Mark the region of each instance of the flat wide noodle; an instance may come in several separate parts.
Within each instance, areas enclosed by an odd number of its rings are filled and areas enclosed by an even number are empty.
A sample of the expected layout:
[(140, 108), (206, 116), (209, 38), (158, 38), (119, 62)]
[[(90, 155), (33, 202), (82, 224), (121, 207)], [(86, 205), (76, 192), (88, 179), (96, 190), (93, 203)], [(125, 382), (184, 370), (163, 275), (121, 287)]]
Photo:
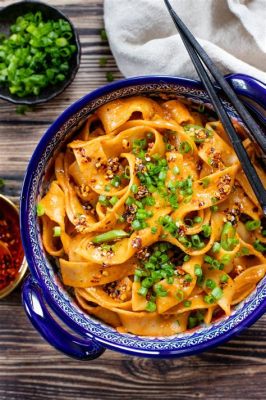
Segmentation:
[[(117, 99), (103, 105), (88, 117), (74, 139), (56, 155), (53, 177), (37, 208), (42, 224), (42, 240), (46, 252), (57, 259), (63, 283), (72, 289), (78, 305), (87, 313), (123, 332), (144, 336), (164, 336), (175, 335), (190, 329), (195, 329), (203, 323), (210, 324), (217, 315), (230, 315), (233, 306), (247, 298), (266, 275), (266, 237), (262, 211), (220, 121), (214, 121), (213, 115), (197, 104), (162, 95), (161, 99), (138, 96)], [(266, 175), (257, 159), (254, 147), (248, 138), (242, 141), (262, 181), (266, 183)], [(233, 121), (242, 138), (245, 134), (243, 126)]]

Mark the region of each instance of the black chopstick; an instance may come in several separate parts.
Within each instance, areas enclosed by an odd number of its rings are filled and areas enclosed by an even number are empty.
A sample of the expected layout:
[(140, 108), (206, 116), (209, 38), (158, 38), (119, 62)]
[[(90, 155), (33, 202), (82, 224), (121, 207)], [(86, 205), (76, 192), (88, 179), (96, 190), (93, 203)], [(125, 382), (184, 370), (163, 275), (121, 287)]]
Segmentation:
[(220, 86), (242, 119), (249, 131), (247, 132), (251, 140), (256, 142), (261, 149), (264, 154), (266, 151), (266, 137), (261, 129), (245, 107), (238, 98), (236, 94), (224, 78), (224, 77), (217, 67), (213, 62), (205, 51), (201, 46), (187, 27), (173, 9), (168, 0), (164, 0), (169, 12), (173, 19), (175, 24), (179, 31), (182, 31), (186, 38), (194, 48), (206, 66)]
[(215, 89), (198, 55), (188, 38), (180, 28), (178, 23), (175, 18), (176, 14), (169, 4), (168, 0), (164, 0), (166, 4), (185, 45), (197, 72), (203, 83), (212, 101), (214, 107), (224, 127), (228, 134), (237, 155), (242, 165), (244, 171), (262, 208), (264, 215), (266, 215), (266, 192), (255, 169), (250, 161), (249, 157), (244, 147), (233, 126), (231, 121), (226, 112), (220, 99), (217, 94)]

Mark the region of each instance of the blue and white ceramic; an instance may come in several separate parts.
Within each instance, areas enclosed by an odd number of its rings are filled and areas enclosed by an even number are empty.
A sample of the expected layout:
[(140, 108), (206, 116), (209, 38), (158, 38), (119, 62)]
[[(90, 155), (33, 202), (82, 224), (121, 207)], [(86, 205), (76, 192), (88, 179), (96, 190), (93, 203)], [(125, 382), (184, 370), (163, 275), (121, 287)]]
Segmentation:
[[(47, 258), (42, 245), (36, 211), (36, 205), (43, 191), (48, 184), (46, 174), (57, 150), (68, 140), (78, 126), (98, 107), (110, 101), (124, 96), (160, 94), (171, 98), (177, 96), (193, 100), (199, 103), (209, 104), (208, 97), (200, 82), (179, 77), (151, 76), (126, 79), (105, 86), (90, 93), (70, 106), (52, 125), (41, 139), (30, 161), (24, 183), (21, 200), (21, 231), (25, 253), (31, 273), (24, 283), (22, 297), (24, 306), (29, 319), (42, 336), (53, 346), (68, 355), (80, 359), (92, 359), (101, 355), (106, 348), (137, 356), (161, 358), (170, 357), (178, 357), (198, 353), (223, 342), (252, 324), (262, 315), (266, 308), (266, 278), (259, 283), (256, 289), (247, 299), (237, 306), (229, 317), (225, 317), (208, 326), (203, 326), (199, 329), (169, 337), (141, 337), (130, 334), (121, 334), (111, 327), (88, 315), (82, 311), (64, 288), (56, 272), (57, 268), (54, 261)], [(244, 75), (231, 75), (226, 78), (231, 83), (236, 91), (251, 108), (262, 123), (266, 123), (266, 87), (263, 83)], [(233, 107), (224, 99), (225, 105), (231, 116), (238, 118)], [(61, 323), (56, 322), (49, 311), (48, 306), (61, 319)], [(64, 325), (72, 330), (73, 334), (68, 333)]]

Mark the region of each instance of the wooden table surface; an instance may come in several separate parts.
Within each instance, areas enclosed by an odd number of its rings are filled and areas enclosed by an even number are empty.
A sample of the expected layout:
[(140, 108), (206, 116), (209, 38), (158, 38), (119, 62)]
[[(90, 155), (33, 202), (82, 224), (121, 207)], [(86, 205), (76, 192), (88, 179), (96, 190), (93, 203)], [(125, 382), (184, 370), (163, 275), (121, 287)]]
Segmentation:
[[(91, 362), (79, 362), (66, 357), (55, 350), (42, 339), (28, 321), (21, 305), (20, 288), (6, 299), (0, 301), (0, 400), (17, 400), (40, 399), (50, 400), (121, 399), (142, 399), (234, 399), (257, 400), (266, 398), (266, 316), (262, 317), (256, 324), (226, 344), (197, 356), (173, 360), (154, 360), (128, 356), (107, 350), (100, 358)], [(47, 128), (68, 105), (88, 92), (106, 83), (106, 71), (112, 71), (116, 79), (121, 78), (106, 42), (102, 42), (99, 34), (103, 24), (103, 0), (45, 0), (49, 4), (57, 6), (70, 17), (79, 32), (82, 46), (82, 60), (80, 69), (74, 82), (63, 94), (51, 102), (37, 107), (23, 116), (16, 114), (16, 107), (0, 100), (0, 178), (4, 179), (6, 184), (2, 192), (18, 203), (24, 173), (29, 159), (38, 141)], [(103, 68), (99, 67), (99, 58), (104, 55), (108, 58), (107, 66)], [(0, 8), (15, 1), (0, 0)]]

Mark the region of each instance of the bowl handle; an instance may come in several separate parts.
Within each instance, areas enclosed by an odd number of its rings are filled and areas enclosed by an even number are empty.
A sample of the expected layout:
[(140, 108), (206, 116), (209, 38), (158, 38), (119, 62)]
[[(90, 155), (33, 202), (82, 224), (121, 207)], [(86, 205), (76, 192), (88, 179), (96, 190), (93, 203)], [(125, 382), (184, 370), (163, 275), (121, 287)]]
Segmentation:
[(234, 89), (238, 96), (240, 96), (243, 103), (254, 112), (261, 122), (265, 124), (266, 122), (266, 84), (252, 77), (246, 75), (240, 74), (230, 74), (224, 77), (230, 85)]
[(71, 357), (82, 360), (92, 360), (100, 356), (105, 350), (104, 348), (91, 339), (82, 339), (74, 336), (63, 329), (60, 326), (53, 318), (46, 307), (42, 292), (36, 281), (29, 275), (24, 282), (22, 290), (22, 302), (29, 320), (32, 324), (46, 341), (58, 350)]

